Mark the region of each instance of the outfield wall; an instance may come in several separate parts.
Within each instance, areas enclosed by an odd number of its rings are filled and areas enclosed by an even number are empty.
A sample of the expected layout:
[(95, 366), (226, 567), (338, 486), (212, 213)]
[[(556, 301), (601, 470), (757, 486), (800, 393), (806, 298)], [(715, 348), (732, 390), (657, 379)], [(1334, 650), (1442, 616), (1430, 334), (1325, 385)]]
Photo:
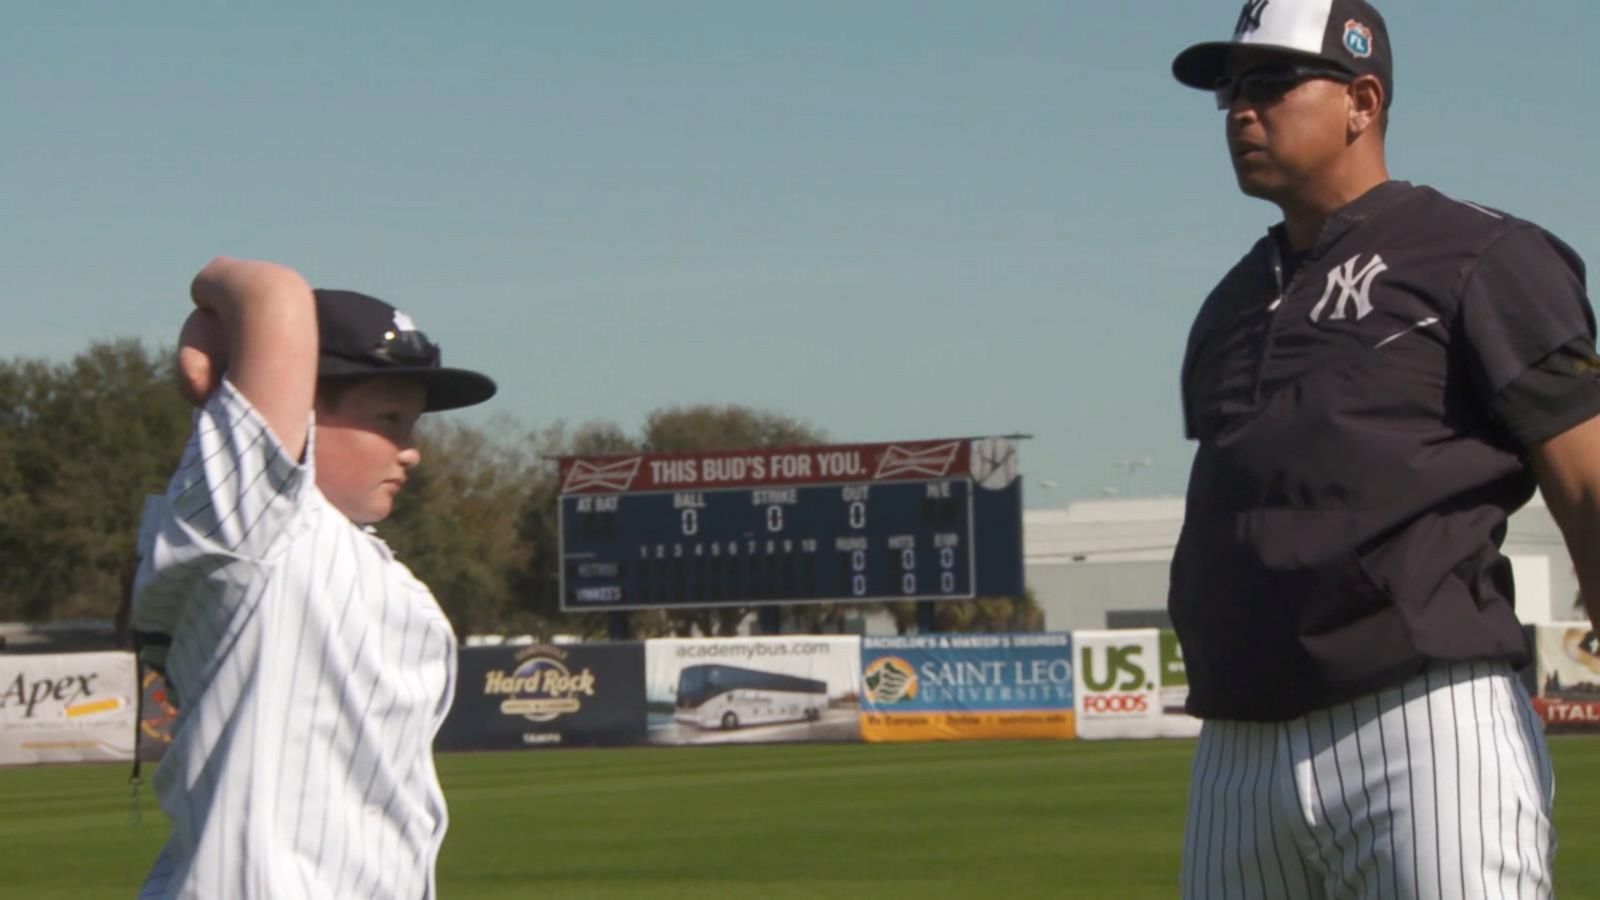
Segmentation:
[[(435, 744), (438, 750), (499, 750), (574, 747), (818, 741), (868, 742), (1022, 739), (1110, 739), (1194, 737), (1201, 723), (1183, 712), (1187, 684), (1180, 646), (1171, 630), (1129, 629), (1007, 634), (939, 634), (891, 637), (785, 636), (464, 648), (460, 651), (457, 696)], [(0, 765), (132, 759), (136, 731), (140, 758), (159, 759), (178, 717), (158, 676), (148, 673), (138, 682), (131, 653), (0, 656)], [(1534, 626), (1534, 704), (1548, 732), (1600, 732), (1600, 641), (1584, 622)]]

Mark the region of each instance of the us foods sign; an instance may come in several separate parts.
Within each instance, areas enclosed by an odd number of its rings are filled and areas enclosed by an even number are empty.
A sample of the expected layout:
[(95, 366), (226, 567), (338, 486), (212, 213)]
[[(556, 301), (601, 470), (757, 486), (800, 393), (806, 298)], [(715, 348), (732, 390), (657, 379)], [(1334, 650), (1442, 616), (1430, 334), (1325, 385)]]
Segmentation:
[(1077, 734), (1085, 738), (1156, 737), (1192, 736), (1198, 732), (1198, 721), (1181, 712), (1187, 683), (1177, 639), (1154, 629), (1130, 629), (1110, 631), (1079, 631), (1073, 633), (1077, 662)]
[(1159, 687), (1156, 677), (1157, 634), (1150, 630), (1117, 632), (1077, 632), (1084, 718), (1151, 718), (1160, 712)]

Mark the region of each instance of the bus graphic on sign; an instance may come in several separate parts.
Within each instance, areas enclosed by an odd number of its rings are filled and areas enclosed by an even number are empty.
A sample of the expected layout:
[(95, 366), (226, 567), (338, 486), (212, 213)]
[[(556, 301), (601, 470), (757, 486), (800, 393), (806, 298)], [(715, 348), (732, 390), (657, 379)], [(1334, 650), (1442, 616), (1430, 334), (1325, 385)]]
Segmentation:
[(828, 705), (827, 686), (824, 681), (718, 664), (686, 666), (679, 674), (675, 708), (675, 720), (705, 729), (718, 728), (729, 730), (744, 726), (797, 721), (818, 722)]

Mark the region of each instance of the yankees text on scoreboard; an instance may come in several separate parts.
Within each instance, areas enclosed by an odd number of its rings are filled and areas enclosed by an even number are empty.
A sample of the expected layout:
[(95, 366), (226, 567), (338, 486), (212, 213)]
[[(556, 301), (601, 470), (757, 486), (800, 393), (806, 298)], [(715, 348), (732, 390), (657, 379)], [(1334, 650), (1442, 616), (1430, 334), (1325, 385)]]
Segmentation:
[(1017, 596), (1022, 593), (1021, 488), (1013, 439), (986, 438), (668, 454), (560, 458), (561, 608), (573, 611), (818, 602), (866, 602)]

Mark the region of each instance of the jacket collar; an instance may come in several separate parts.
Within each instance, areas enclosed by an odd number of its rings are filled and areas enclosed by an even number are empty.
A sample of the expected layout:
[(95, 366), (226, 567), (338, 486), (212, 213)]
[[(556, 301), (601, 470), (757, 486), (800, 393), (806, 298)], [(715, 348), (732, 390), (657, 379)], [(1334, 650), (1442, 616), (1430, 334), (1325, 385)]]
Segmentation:
[[(1397, 202), (1413, 189), (1413, 185), (1407, 181), (1390, 180), (1376, 186), (1329, 215), (1312, 246), (1309, 254), (1309, 258), (1318, 258), (1352, 230)], [(1285, 225), (1281, 222), (1269, 228), (1269, 235), (1278, 247), (1288, 247)]]

